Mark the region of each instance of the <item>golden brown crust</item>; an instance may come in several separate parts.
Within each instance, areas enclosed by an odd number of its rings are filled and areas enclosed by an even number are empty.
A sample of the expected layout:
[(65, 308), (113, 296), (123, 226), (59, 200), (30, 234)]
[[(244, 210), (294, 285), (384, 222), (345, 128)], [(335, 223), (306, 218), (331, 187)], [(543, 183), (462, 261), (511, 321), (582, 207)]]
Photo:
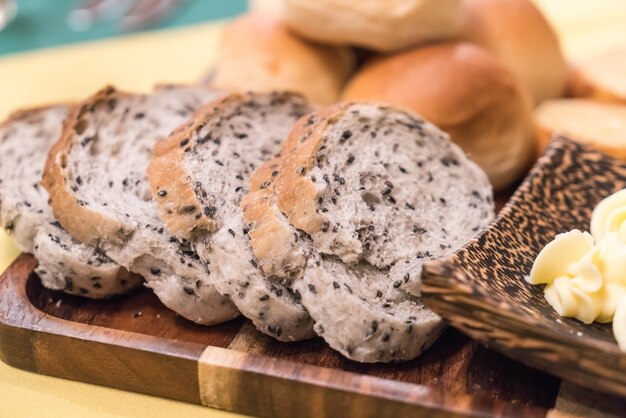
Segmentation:
[(562, 135), (579, 142), (590, 145), (597, 149), (615, 157), (626, 161), (626, 146), (623, 145), (626, 135), (623, 128), (626, 128), (626, 107), (612, 103), (602, 103), (588, 99), (563, 99), (559, 100), (547, 101), (534, 110), (534, 128), (539, 144), (539, 153), (543, 151), (548, 144), (555, 136)]
[(211, 217), (214, 212), (211, 207), (204, 207), (196, 195), (187, 170), (184, 166), (184, 157), (186, 150), (193, 148), (198, 138), (198, 132), (212, 119), (224, 109), (233, 104), (253, 99), (256, 93), (233, 93), (216, 100), (204, 106), (197, 111), (188, 124), (174, 132), (168, 137), (156, 144), (147, 172), (153, 198), (158, 204), (161, 218), (165, 224), (167, 230), (179, 238), (190, 239), (195, 232), (206, 231), (211, 232), (217, 229), (218, 223)]
[(43, 174), (42, 183), (48, 192), (50, 199), (50, 203), (54, 216), (73, 237), (88, 245), (97, 246), (101, 238), (112, 239), (126, 235), (120, 222), (104, 216), (95, 210), (81, 204), (70, 190), (63, 172), (65, 167), (67, 156), (72, 148), (74, 137), (85, 121), (85, 116), (101, 104), (111, 100), (122, 98), (129, 95), (115, 90), (112, 86), (108, 86), (73, 108), (65, 121), (60, 139), (53, 146), (49, 152)]
[[(245, 223), (250, 225), (249, 234), (253, 251), (266, 275), (270, 276), (287, 277), (290, 273), (300, 271), (304, 266), (305, 258), (297, 241), (298, 239), (287, 219), (280, 219), (275, 212), (280, 209), (277, 204), (277, 192), (276, 187), (281, 175), (281, 163), (284, 156), (288, 156), (300, 144), (302, 140), (316, 142), (320, 147), (323, 140), (322, 130), (326, 127), (327, 119), (340, 113), (344, 105), (335, 105), (301, 117), (294, 125), (282, 146), (282, 155), (276, 157), (260, 166), (252, 175), (249, 180), (249, 191), (243, 199), (241, 205)], [(309, 177), (308, 184), (301, 182), (305, 188), (296, 193), (302, 197), (304, 202), (308, 199), (312, 200), (314, 210), (316, 192)], [(317, 139), (310, 138), (317, 134)]]
[(192, 233), (201, 230), (214, 231), (217, 227), (216, 222), (210, 218), (211, 211), (204, 209), (201, 203), (197, 198), (184, 165), (184, 158), (185, 150), (193, 146), (194, 132), (201, 127), (202, 119), (216, 111), (216, 106), (222, 101), (219, 99), (214, 102), (207, 104), (195, 112), (192, 122), (176, 130), (168, 137), (156, 143), (153, 149), (152, 156), (147, 169), (147, 174), (152, 195), (159, 208), (159, 215), (167, 230), (177, 237), (184, 239), (191, 239)]
[(314, 165), (318, 151), (326, 139), (325, 134), (327, 127), (350, 106), (350, 103), (340, 103), (325, 108), (318, 112), (311, 114), (307, 120), (294, 126), (286, 141), (287, 146), (291, 146), (290, 151), (281, 159), (280, 172), (276, 184), (277, 205), (280, 211), (284, 213), (292, 224), (297, 228), (309, 234), (313, 234), (320, 231), (325, 220), (323, 216), (317, 213), (316, 205), (317, 195), (317, 189), (311, 178), (303, 174)]
[[(279, 166), (280, 158), (276, 157), (260, 166), (251, 176), (249, 182), (249, 191), (243, 198), (240, 206), (242, 210), (244, 221), (250, 227), (249, 232), (251, 246), (256, 257), (259, 262), (264, 273), (269, 276), (282, 276), (286, 273), (283, 269), (283, 261), (290, 259), (289, 254), (297, 246), (295, 236), (290, 227), (277, 217), (274, 211), (274, 186)], [(295, 269), (302, 268), (304, 265), (291, 265), (290, 268)]]
[(567, 76), (567, 66), (557, 35), (538, 7), (529, 0), (472, 0), (463, 2), (465, 19), (460, 37), (460, 39), (476, 44), (495, 54), (526, 88), (534, 98), (535, 103), (561, 96), (564, 92)]
[(335, 102), (343, 85), (353, 70), (355, 62), (354, 54), (349, 48), (312, 43), (294, 35), (280, 19), (270, 15), (254, 13), (243, 15), (232, 21), (225, 29), (221, 40), (212, 81), (217, 88), (266, 92), (276, 90), (288, 90), (304, 94), (317, 103), (326, 104)]
[(494, 55), (479, 47), (466, 43), (445, 43), (415, 49), (387, 57), (376, 58), (367, 64), (350, 82), (342, 94), (343, 100), (372, 100), (386, 103), (411, 110), (450, 134), (453, 141), (461, 146), (487, 173), (495, 189), (503, 189), (521, 176), (529, 164), (535, 149), (530, 112), (530, 99), (514, 77), (499, 61)]

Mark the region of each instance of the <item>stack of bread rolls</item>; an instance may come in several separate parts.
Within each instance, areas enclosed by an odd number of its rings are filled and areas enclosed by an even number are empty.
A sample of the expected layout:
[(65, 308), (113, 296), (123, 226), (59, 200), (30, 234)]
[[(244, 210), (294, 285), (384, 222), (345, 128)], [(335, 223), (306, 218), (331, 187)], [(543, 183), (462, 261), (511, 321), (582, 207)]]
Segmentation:
[(531, 0), (369, 0), (358, 2), (343, 0), (250, 0), (252, 15), (240, 17), (231, 24), (224, 34), (214, 80), (219, 88), (265, 90), (284, 88), (303, 93), (322, 105), (335, 101), (368, 100), (388, 103), (412, 110), (442, 128), (485, 170), (496, 191), (504, 189), (518, 181), (554, 135), (561, 135), (594, 146), (619, 158), (626, 158), (626, 142), (624, 138), (626, 95), (626, 47), (603, 54), (579, 65), (567, 65), (556, 34), (547, 20)]
[(266, 91), (274, 89), (289, 89), (303, 94), (319, 104), (355, 100), (382, 102), (406, 108), (423, 116), (446, 131), (486, 172), (495, 189), (502, 190), (512, 185), (524, 175), (536, 156), (537, 142), (533, 129), (532, 108), (543, 101), (562, 96), (566, 88), (567, 68), (556, 34), (536, 6), (529, 0), (369, 0), (358, 2), (343, 0), (250, 0), (250, 13), (234, 20), (224, 32), (212, 80), (218, 88)]

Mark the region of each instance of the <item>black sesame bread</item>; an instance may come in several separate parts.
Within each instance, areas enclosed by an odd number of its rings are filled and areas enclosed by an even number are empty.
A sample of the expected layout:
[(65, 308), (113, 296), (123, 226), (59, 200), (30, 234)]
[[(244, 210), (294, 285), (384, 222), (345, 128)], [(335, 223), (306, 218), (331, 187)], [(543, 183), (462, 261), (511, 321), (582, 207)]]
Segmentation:
[(287, 142), (294, 146), (285, 153), (274, 176), (276, 205), (280, 211), (248, 218), (254, 253), (272, 238), (268, 235), (255, 235), (272, 219), (275, 228), (288, 228), (288, 222), (304, 234), (294, 235), (293, 242), (299, 242), (307, 255), (302, 275), (291, 284), (316, 322), (315, 329), (332, 347), (351, 359), (364, 362), (395, 361), (415, 358), (437, 338), (443, 328), (443, 321), (423, 305), (419, 299), (421, 266), (423, 260), (447, 255), (458, 249), (493, 218), (492, 191), (486, 175), (436, 128), (411, 114), (388, 107), (364, 103), (345, 103), (328, 108), (321, 114), (312, 114), (291, 133)]
[(72, 294), (95, 298), (104, 298), (128, 292), (141, 283), (141, 277), (129, 273), (95, 248), (80, 244), (69, 235), (54, 218), (47, 202), (48, 196), (44, 188), (40, 186), (40, 179), (48, 150), (60, 135), (63, 121), (69, 110), (68, 106), (60, 105), (15, 113), (0, 126), (0, 225), (9, 231), (22, 251), (33, 253), (39, 261), (36, 270), (44, 286)]
[(249, 239), (239, 206), (242, 196), (246, 193), (250, 174), (265, 160), (270, 158), (279, 151), (284, 138), (298, 118), (312, 109), (303, 97), (288, 93), (249, 93), (231, 95), (197, 112), (193, 123), (156, 146), (148, 172), (153, 196), (161, 208), (161, 215), (170, 231), (180, 237), (188, 238), (211, 269), (211, 279), (219, 291), (229, 296), (243, 314), (251, 320), (259, 330), (282, 341), (302, 340), (314, 336), (311, 318), (290, 289), (266, 278), (250, 248)]
[(214, 324), (228, 320), (239, 315), (234, 305), (217, 291), (209, 279), (209, 271), (188, 242), (179, 240), (167, 234), (158, 214), (158, 209), (151, 197), (146, 171), (154, 144), (188, 119), (195, 110), (205, 103), (218, 97), (218, 93), (209, 89), (185, 88), (162, 89), (149, 95), (126, 94), (108, 86), (75, 108), (66, 121), (61, 138), (50, 152), (42, 181), (50, 193), (52, 210), (63, 226), (76, 238), (85, 243), (103, 249), (108, 256), (131, 271), (143, 275), (149, 286), (166, 306), (192, 321), (203, 324)]

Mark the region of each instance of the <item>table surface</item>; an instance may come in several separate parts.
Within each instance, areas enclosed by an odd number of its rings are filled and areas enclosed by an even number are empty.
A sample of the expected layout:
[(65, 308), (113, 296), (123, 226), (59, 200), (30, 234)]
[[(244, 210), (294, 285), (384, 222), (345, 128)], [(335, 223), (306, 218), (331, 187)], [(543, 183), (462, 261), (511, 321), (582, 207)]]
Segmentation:
[[(0, 57), (0, 120), (16, 108), (68, 100), (77, 100), (109, 83), (130, 90), (148, 90), (157, 82), (188, 82), (200, 79), (211, 65), (221, 26), (219, 22), (130, 35), (122, 37), (11, 55)], [(188, 417), (203, 416), (228, 417), (237, 415), (188, 404), (81, 383), (38, 375), (11, 368), (0, 361), (0, 417), (81, 417), (166, 417), (177, 415)], [(567, 57), (574, 62), (626, 43), (626, 0), (536, 0), (553, 23), (560, 35)], [(0, 233), (0, 272), (17, 256), (17, 250), (4, 233)], [(7, 45), (0, 31), (0, 53), (27, 48), (12, 38)], [(242, 7), (242, 2), (238, 0), (215, 16), (227, 16)], [(180, 15), (163, 26), (178, 26), (195, 21), (193, 16), (184, 21)], [(86, 35), (84, 39), (110, 36), (115, 30), (102, 28), (98, 33)], [(214, 0), (194, 0), (189, 7), (200, 7), (199, 3), (219, 3)], [(59, 36), (46, 45), (64, 43), (63, 36)], [(43, 2), (47, 0), (19, 0), (20, 4)], [(47, 3), (62, 4), (66, 7), (69, 0), (57, 0)]]

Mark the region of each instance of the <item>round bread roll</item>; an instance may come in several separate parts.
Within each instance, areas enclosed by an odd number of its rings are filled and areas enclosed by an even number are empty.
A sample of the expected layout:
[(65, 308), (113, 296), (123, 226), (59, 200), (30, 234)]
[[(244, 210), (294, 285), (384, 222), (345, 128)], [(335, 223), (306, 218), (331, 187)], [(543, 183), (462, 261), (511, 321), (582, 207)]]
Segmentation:
[(530, 91), (535, 103), (549, 99), (563, 96), (567, 78), (567, 66), (556, 34), (538, 8), (530, 0), (464, 0), (463, 4), (465, 19), (462, 31), (461, 39), (477, 44), (494, 53), (518, 78), (523, 85)]
[(309, 39), (330, 44), (346, 44), (360, 46), (382, 52), (388, 52), (406, 48), (423, 42), (448, 38), (457, 34), (462, 21), (460, 0), (363, 0), (359, 1), (347, 0), (285, 0), (285, 11), (288, 24), (296, 32)]
[(503, 189), (519, 178), (527, 169), (536, 148), (532, 130), (529, 100), (515, 78), (493, 55), (479, 47), (468, 43), (448, 43), (429, 46), (386, 57), (375, 58), (366, 64), (348, 84), (342, 95), (343, 100), (372, 100), (384, 102), (410, 109), (449, 133), (453, 141), (460, 145), (486, 172), (495, 189)]
[(354, 68), (355, 60), (353, 52), (347, 48), (314, 44), (301, 39), (291, 33), (283, 22), (277, 17), (267, 14), (247, 14), (236, 19), (226, 27), (220, 43), (212, 81), (215, 87), (231, 90), (249, 90), (263, 92), (278, 90), (288, 90), (308, 96), (311, 100), (320, 104), (328, 104), (336, 101), (342, 87)]
[(626, 106), (608, 103), (602, 103), (591, 100), (579, 99), (562, 99), (543, 102), (534, 112), (535, 126), (541, 149), (545, 148), (553, 136), (560, 134), (582, 143), (590, 145), (622, 160), (626, 160)]
[(569, 93), (575, 97), (587, 97), (595, 100), (611, 102), (626, 103), (626, 46), (604, 53), (579, 65), (572, 71), (570, 80)]

